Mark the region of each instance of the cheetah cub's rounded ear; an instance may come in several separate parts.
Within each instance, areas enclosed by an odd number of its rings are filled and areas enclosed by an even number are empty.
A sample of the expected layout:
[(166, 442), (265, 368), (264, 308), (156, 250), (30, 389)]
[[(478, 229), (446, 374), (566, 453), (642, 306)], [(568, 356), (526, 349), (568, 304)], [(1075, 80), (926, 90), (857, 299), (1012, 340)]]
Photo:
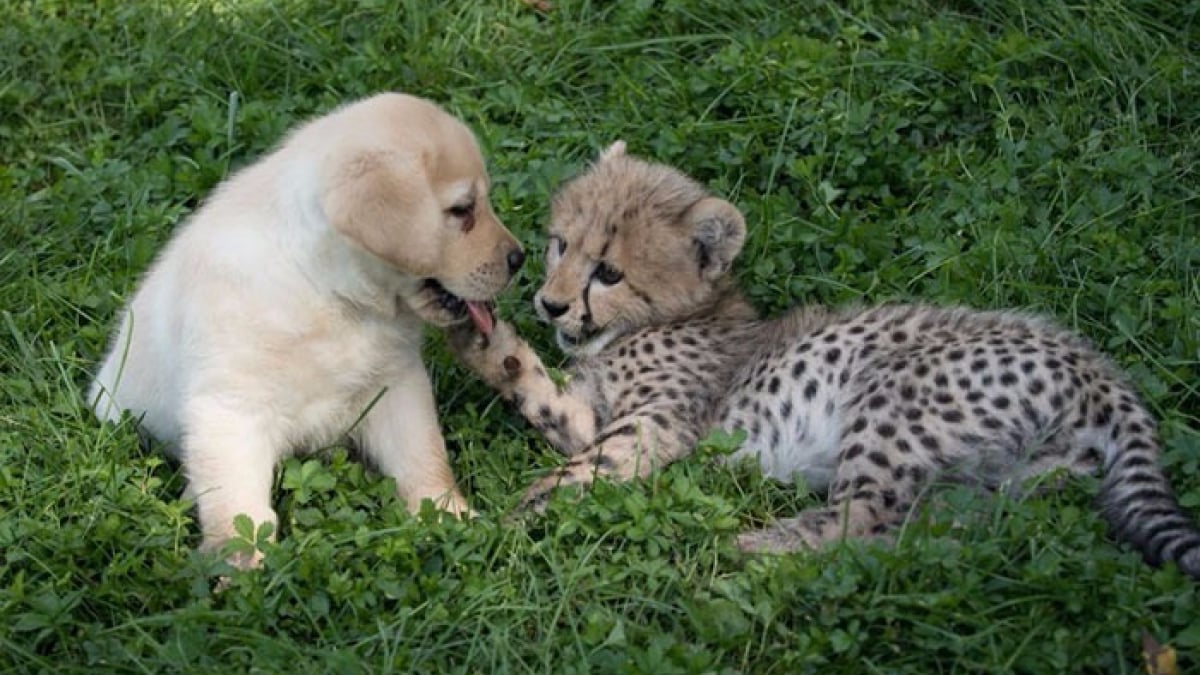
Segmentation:
[(692, 228), (697, 263), (702, 278), (711, 281), (728, 273), (734, 260), (742, 248), (745, 237), (745, 221), (739, 210), (727, 201), (712, 196), (696, 202), (684, 215), (684, 219)]
[(616, 157), (625, 155), (626, 149), (626, 143), (622, 140), (617, 140), (599, 154), (597, 162), (603, 162), (612, 159)]

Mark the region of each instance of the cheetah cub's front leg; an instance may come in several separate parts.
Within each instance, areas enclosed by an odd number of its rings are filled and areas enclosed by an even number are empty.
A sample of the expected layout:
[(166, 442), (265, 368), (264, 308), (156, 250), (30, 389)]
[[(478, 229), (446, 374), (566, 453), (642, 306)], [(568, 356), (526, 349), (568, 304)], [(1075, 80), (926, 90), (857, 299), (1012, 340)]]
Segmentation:
[(522, 499), (522, 507), (541, 512), (555, 488), (568, 486), (587, 487), (600, 477), (621, 481), (647, 476), (653, 469), (674, 461), (687, 452), (690, 445), (666, 427), (666, 415), (649, 407), (637, 408), (608, 421), (596, 406), (601, 404), (586, 378), (575, 379), (563, 386), (556, 384), (531, 348), (517, 336), (509, 324), (497, 320), (493, 333), (485, 336), (468, 329), (458, 329), (450, 332), (450, 345), (462, 362), (519, 409), (523, 416), (558, 449), (572, 459), (532, 484)]
[(537, 354), (517, 334), (508, 322), (496, 318), (492, 332), (484, 336), (468, 325), (450, 330), (447, 335), (449, 345), (460, 361), (517, 407), (523, 416), (558, 450), (569, 457), (584, 451), (596, 433), (595, 415), (589, 401), (571, 386), (561, 387), (552, 380)]

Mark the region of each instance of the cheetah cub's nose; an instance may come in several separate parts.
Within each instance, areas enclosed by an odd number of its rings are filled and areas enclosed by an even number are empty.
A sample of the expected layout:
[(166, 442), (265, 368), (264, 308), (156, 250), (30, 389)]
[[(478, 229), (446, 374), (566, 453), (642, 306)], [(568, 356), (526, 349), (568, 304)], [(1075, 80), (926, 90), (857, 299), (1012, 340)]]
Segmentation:
[(565, 313), (568, 309), (568, 305), (555, 303), (542, 298), (541, 303), (542, 307), (550, 318), (557, 318)]

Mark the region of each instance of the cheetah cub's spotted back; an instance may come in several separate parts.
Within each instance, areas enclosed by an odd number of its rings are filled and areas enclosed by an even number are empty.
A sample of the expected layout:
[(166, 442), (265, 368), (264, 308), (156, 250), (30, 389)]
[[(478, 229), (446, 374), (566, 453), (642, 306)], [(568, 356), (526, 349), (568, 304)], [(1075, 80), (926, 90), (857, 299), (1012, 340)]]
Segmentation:
[(585, 485), (599, 477), (624, 481), (685, 456), (710, 428), (742, 429), (748, 436), (736, 456), (755, 457), (766, 474), (785, 481), (800, 473), (811, 487), (828, 491), (828, 504), (741, 535), (738, 544), (749, 551), (790, 551), (842, 538), (884, 533), (904, 519), (918, 496), (935, 480), (966, 480), (992, 489), (1057, 468), (1076, 473), (1105, 472), (1099, 502), (1116, 535), (1138, 547), (1150, 562), (1174, 561), (1185, 573), (1200, 579), (1200, 532), (1178, 505), (1159, 466), (1154, 422), (1125, 379), (1083, 339), (1039, 318), (1016, 313), (915, 306), (886, 306), (863, 310), (802, 307), (776, 319), (759, 319), (735, 286), (729, 270), (742, 245), (745, 225), (739, 211), (675, 169), (629, 157), (618, 142), (585, 173), (567, 184), (553, 199), (545, 282), (534, 298), (537, 312), (555, 325), (559, 344), (575, 357), (567, 385), (555, 385), (532, 350), (502, 321), (486, 337), (461, 329), (450, 340), (464, 361), (494, 387), (571, 460), (529, 488), (524, 503), (537, 509), (557, 485)]

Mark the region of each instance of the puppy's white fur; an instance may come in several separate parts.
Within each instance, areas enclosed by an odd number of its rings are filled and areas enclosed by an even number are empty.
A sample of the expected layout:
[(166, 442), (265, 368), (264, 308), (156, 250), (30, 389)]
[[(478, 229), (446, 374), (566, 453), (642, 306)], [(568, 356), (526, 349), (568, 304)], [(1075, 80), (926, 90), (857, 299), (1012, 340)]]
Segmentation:
[(244, 513), (257, 523), (275, 520), (270, 493), (273, 469), (291, 451), (323, 447), (349, 436), (383, 473), (395, 479), (400, 494), (414, 510), (427, 497), (452, 513), (468, 510), (449, 467), (428, 376), (420, 358), (422, 324), (448, 325), (465, 319), (462, 304), (447, 300), (442, 288), (464, 300), (489, 300), (506, 285), (522, 256), (518, 243), (496, 218), (487, 199), (488, 178), (473, 135), (463, 124), (426, 100), (399, 94), (383, 94), (346, 106), (295, 130), (276, 151), (227, 180), (172, 238), (125, 309), (116, 336), (91, 388), (90, 401), (101, 420), (117, 420), (126, 409), (140, 420), (141, 430), (164, 442), (182, 461), (199, 513), (205, 548), (218, 547), (233, 535), (233, 517)]

